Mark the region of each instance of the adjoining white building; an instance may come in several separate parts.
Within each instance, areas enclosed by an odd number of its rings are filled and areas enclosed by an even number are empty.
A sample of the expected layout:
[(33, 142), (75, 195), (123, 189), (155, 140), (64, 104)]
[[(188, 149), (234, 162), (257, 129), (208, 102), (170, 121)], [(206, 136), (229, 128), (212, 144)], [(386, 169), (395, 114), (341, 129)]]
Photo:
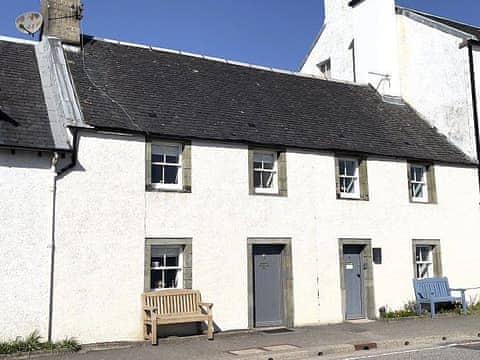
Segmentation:
[[(69, 17), (64, 26), (49, 24), (40, 43), (0, 37), (0, 209), (1, 289), (0, 338), (16, 338), (37, 329), (57, 340), (71, 335), (84, 343), (142, 339), (141, 292), (174, 287), (199, 289), (205, 301), (214, 302), (214, 320), (218, 331), (269, 326), (299, 326), (377, 317), (381, 308), (399, 309), (413, 297), (412, 278), (445, 275), (456, 288), (477, 285), (479, 212), (479, 188), (476, 159), (430, 126), (411, 106), (385, 99), (372, 86), (325, 80), (320, 78), (190, 54), (84, 36), (81, 43), (77, 19)], [(52, 0), (49, 11), (63, 10)]]
[(480, 77), (480, 28), (412, 9), (396, 6), (394, 0), (324, 0), (325, 10), (325, 22), (300, 68), (300, 72), (362, 84), (370, 84), (392, 101), (400, 97), (415, 109), (418, 113), (467, 154), (473, 158), (478, 158), (480, 149), (478, 112)]

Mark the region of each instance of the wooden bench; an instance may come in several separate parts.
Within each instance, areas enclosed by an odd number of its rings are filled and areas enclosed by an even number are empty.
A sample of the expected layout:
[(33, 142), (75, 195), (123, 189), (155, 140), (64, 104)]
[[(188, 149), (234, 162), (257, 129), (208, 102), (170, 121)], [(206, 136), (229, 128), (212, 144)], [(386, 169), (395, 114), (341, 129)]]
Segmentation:
[[(465, 291), (468, 289), (454, 289), (449, 287), (448, 279), (447, 277), (440, 278), (413, 279), (413, 281), (416, 300), (416, 311), (419, 316), (422, 310), (422, 304), (430, 304), (431, 314), (432, 318), (435, 317), (435, 304), (448, 302), (453, 303), (460, 301), (462, 302), (463, 313), (467, 314), (467, 305), (465, 295)], [(457, 291), (461, 293), (461, 297), (456, 297), (451, 294), (452, 291)]]
[(212, 311), (213, 303), (201, 303), (201, 295), (199, 291), (182, 289), (173, 289), (146, 293), (142, 294), (142, 300), (144, 312), (144, 339), (151, 339), (152, 345), (157, 345), (157, 325), (163, 325), (206, 321), (208, 324), (208, 339), (213, 341), (213, 322)]

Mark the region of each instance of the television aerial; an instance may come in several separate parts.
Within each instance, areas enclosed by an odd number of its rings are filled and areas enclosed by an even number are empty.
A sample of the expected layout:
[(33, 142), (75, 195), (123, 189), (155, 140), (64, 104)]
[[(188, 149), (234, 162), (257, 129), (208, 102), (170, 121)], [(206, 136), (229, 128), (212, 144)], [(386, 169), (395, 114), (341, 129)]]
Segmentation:
[(22, 14), (17, 17), (15, 23), (17, 28), (21, 33), (28, 34), (32, 36), (41, 29), (43, 22), (43, 18), (41, 14), (37, 12), (28, 12), (23, 14)]

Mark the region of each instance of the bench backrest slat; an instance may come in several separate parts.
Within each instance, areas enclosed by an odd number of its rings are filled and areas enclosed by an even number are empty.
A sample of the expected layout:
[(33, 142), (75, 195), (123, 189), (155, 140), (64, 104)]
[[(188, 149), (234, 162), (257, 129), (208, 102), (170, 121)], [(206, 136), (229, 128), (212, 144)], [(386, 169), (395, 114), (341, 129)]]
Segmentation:
[(201, 313), (200, 305), (201, 299), (200, 292), (195, 290), (179, 289), (174, 290), (164, 290), (146, 293), (143, 294), (144, 306), (148, 307), (152, 307), (156, 309), (158, 315), (189, 314)]
[(448, 282), (448, 278), (443, 277), (441, 278), (413, 279), (415, 294), (417, 300), (422, 299), (440, 298), (451, 297), (451, 291)]

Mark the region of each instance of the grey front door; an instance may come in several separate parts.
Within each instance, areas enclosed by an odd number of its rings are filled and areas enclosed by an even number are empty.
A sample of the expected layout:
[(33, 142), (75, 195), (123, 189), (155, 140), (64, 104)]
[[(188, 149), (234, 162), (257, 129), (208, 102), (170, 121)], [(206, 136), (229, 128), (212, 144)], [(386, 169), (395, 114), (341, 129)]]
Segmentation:
[(364, 246), (350, 245), (345, 245), (343, 248), (343, 268), (346, 297), (346, 319), (356, 319), (365, 317), (363, 298), (364, 287), (363, 284), (363, 267), (361, 253)]
[(283, 246), (275, 245), (255, 245), (253, 248), (254, 282), (254, 317), (255, 327), (264, 327), (279, 326), (283, 325), (283, 299), (282, 276), (282, 252)]

